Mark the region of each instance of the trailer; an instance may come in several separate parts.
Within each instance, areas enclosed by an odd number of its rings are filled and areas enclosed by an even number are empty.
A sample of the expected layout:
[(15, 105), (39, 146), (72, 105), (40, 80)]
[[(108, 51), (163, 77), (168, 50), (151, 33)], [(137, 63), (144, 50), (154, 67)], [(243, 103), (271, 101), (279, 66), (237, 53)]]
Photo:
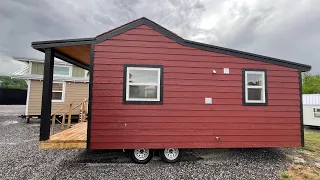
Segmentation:
[[(155, 150), (159, 150), (161, 158), (166, 162), (177, 162), (181, 157), (181, 149), (192, 148), (255, 148), (278, 147), (299, 147), (304, 146), (303, 128), (303, 117), (301, 85), (301, 72), (308, 72), (312, 66), (216, 46), (187, 40), (166, 29), (153, 21), (143, 17), (92, 38), (56, 40), (50, 41), (33, 42), (31, 47), (45, 53), (40, 134), (40, 149), (69, 148), (85, 148), (90, 151), (100, 149), (123, 149), (129, 152), (132, 160), (137, 163), (148, 163), (151, 159)], [(50, 129), (53, 61), (54, 57), (90, 71), (89, 87), (88, 120), (80, 123), (69, 129), (50, 136)]]

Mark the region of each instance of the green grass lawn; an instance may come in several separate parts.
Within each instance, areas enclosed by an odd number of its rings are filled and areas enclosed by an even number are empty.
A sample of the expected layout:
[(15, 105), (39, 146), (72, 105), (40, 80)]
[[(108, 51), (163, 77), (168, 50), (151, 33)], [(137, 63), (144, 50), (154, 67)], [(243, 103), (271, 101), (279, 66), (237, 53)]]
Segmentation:
[(306, 180), (304, 179), (313, 180), (319, 180), (320, 178), (320, 169), (316, 167), (314, 163), (317, 161), (320, 162), (320, 130), (318, 130), (312, 131), (308, 130), (304, 132), (305, 136), (305, 147), (300, 148), (299, 151), (301, 156), (306, 160), (306, 164), (304, 165), (298, 165), (294, 164), (290, 166), (288, 170), (280, 173), (280, 175), (283, 180)]
[(305, 131), (305, 147), (301, 148), (303, 150), (312, 152), (316, 159), (316, 157), (320, 158), (320, 135), (320, 130), (318, 130), (319, 132), (313, 131)]

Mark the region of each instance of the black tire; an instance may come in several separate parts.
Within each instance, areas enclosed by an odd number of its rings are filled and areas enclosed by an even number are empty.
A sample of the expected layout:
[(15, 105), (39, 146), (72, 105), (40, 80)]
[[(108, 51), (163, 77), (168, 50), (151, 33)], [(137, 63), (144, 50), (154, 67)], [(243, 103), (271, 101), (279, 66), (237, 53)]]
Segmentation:
[(134, 149), (129, 151), (129, 155), (132, 161), (139, 164), (146, 164), (151, 161), (152, 158), (154, 154), (154, 151), (151, 149), (144, 149), (147, 150), (149, 151), (148, 156), (147, 154), (145, 158), (142, 158), (144, 157), (138, 158), (135, 151), (142, 150), (140, 149)]
[[(167, 149), (162, 149), (159, 151), (159, 155), (161, 159), (165, 162), (170, 163), (174, 163), (180, 161), (182, 156), (182, 151), (181, 149), (173, 148), (165, 148)], [(178, 155), (173, 157), (174, 158), (170, 158), (170, 159), (166, 157), (165, 152), (167, 150), (171, 150), (169, 149), (174, 149), (178, 150)]]

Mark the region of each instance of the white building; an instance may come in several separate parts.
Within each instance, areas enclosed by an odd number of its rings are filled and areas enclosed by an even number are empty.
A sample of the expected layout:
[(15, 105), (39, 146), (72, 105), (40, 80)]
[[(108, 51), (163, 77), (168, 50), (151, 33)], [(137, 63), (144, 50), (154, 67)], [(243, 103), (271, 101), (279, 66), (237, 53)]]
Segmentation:
[(303, 97), (303, 111), (304, 125), (317, 126), (319, 126), (320, 128), (320, 94), (304, 94)]

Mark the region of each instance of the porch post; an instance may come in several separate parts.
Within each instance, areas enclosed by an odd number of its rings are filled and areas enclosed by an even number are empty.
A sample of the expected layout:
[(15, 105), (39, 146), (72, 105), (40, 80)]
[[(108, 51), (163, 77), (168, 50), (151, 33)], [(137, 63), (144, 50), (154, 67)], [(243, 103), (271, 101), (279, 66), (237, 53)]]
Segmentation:
[(53, 71), (54, 65), (54, 49), (52, 48), (48, 48), (46, 49), (45, 50), (45, 57), (44, 66), (43, 81), (42, 100), (41, 113), (40, 134), (40, 141), (44, 141), (49, 139), (50, 135), (50, 121), (51, 117), (52, 91)]
[(90, 51), (90, 65), (89, 63), (90, 68), (89, 73), (90, 71), (89, 82), (89, 92), (88, 107), (88, 111), (87, 128), (87, 142), (86, 140), (87, 151), (91, 151), (90, 143), (91, 135), (91, 131), (92, 113), (92, 96), (93, 82), (94, 64), (94, 52), (95, 44), (91, 44)]

